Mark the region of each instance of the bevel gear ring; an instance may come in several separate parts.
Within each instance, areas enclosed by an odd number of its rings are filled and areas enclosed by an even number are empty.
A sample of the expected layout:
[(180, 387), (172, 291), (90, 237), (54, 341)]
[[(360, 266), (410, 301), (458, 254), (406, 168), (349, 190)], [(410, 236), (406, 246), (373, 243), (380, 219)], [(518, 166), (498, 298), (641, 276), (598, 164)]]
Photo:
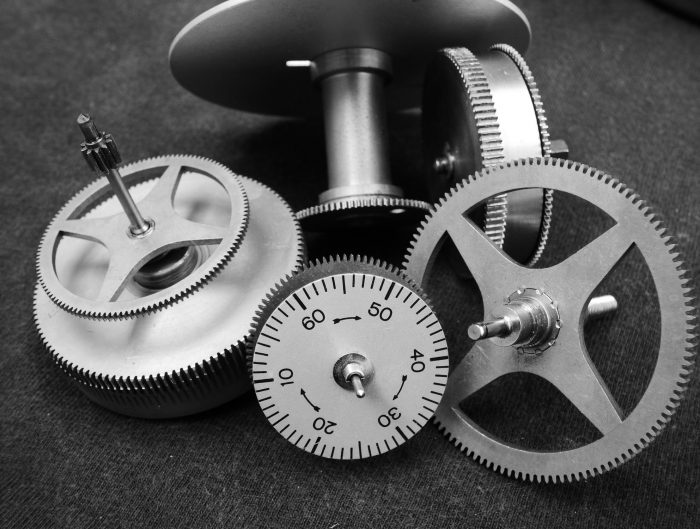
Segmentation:
[[(516, 159), (551, 155), (551, 144), (543, 103), (532, 73), (521, 55), (512, 47), (505, 44), (496, 44), (486, 53), (476, 55), (466, 48), (445, 48), (436, 53), (426, 73), (423, 100), (423, 141), (428, 186), (432, 200), (437, 200), (453, 185), (477, 171)], [(492, 197), (476, 213), (488, 236), (518, 262), (534, 265), (542, 254), (547, 240), (554, 201), (550, 190), (519, 189)]]

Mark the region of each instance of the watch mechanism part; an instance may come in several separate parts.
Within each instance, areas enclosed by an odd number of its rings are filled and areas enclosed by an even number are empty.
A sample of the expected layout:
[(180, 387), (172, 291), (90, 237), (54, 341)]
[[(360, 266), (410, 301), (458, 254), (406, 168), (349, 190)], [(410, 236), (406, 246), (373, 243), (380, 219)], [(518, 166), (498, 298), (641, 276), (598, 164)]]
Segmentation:
[(170, 67), (174, 77), (185, 88), (203, 99), (225, 106), (256, 113), (303, 117), (318, 111), (318, 97), (309, 87), (308, 68), (313, 59), (329, 51), (356, 48), (370, 48), (381, 51), (393, 58), (393, 82), (386, 87), (387, 111), (392, 112), (420, 106), (424, 65), (436, 50), (459, 43), (479, 53), (487, 50), (495, 42), (506, 42), (524, 54), (530, 41), (530, 28), (526, 17), (512, 2), (505, 0), (445, 0), (438, 2), (406, 2), (402, 0), (335, 0), (331, 2), (324, 0), (253, 0), (245, 2), (230, 0), (220, 3), (191, 20), (173, 40), (169, 54)]
[(425, 217), (431, 207), (428, 203), (419, 200), (382, 196), (357, 197), (356, 198), (340, 199), (309, 207), (297, 212), (296, 216), (306, 229), (314, 231), (322, 229), (329, 222), (340, 220), (337, 225), (351, 228), (370, 225), (391, 224), (396, 221), (408, 224), (416, 224)]
[[(84, 142), (83, 154), (107, 177), (93, 182), (72, 198), (53, 219), (44, 234), (38, 250), (37, 268), (39, 281), (49, 297), (63, 309), (89, 317), (127, 317), (164, 307), (189, 295), (211, 280), (239, 248), (248, 223), (249, 207), (243, 184), (228, 168), (210, 160), (192, 156), (163, 156), (139, 161), (117, 169), (118, 153), (110, 136), (100, 132), (96, 139)], [(192, 201), (198, 185), (223, 196), (227, 216), (215, 216), (216, 223), (210, 222), (205, 210), (187, 218), (179, 210), (182, 202)], [(128, 188), (145, 180), (152, 181), (149, 193), (134, 200)], [(120, 208), (105, 208), (103, 216), (97, 213), (99, 205), (115, 197)], [(95, 129), (91, 121), (81, 114), (81, 128)], [(207, 203), (202, 203), (200, 209), (206, 210)]]
[[(493, 343), (502, 346), (514, 346), (520, 353), (538, 354), (555, 345), (561, 324), (560, 316), (555, 302), (545, 292), (530, 288), (522, 288), (506, 298), (504, 305), (493, 313), (494, 320), (475, 323), (468, 327), (468, 337), (473, 340), (492, 339)], [(617, 301), (611, 294), (592, 298), (588, 303), (584, 316), (585, 319), (601, 317), (617, 309)]]
[[(696, 322), (689, 283), (678, 253), (655, 214), (634, 193), (612, 177), (581, 164), (551, 158), (518, 161), (474, 175), (447, 194), (419, 230), (406, 258), (406, 273), (425, 286), (439, 248), (446, 238), (452, 239), (482, 293), (485, 316), (504, 317), (504, 297), (513, 292), (537, 292), (538, 303), (549, 304), (546, 317), (560, 320), (553, 327), (547, 319), (533, 325), (537, 332), (557, 332), (555, 345), (537, 354), (528, 354), (515, 343), (509, 345), (497, 337), (477, 341), (451, 373), (444, 397), (436, 413), (436, 422), (452, 442), (478, 461), (508, 476), (535, 481), (570, 481), (588, 478), (616, 467), (646, 447), (663, 428), (678, 405), (694, 360), (693, 340), (696, 335)], [(583, 322), (591, 293), (633, 246), (641, 253), (657, 291), (661, 326), (655, 368), (642, 397), (631, 412), (625, 416), (590, 358), (583, 337)], [(512, 189), (516, 182), (518, 187), (554, 189), (577, 196), (603, 210), (617, 224), (559, 264), (537, 270), (520, 265), (501, 252), (464, 213), (486, 199)], [(532, 450), (503, 441), (479, 425), (462, 410), (461, 402), (502, 375), (516, 372), (532, 373), (552, 383), (601, 433), (597, 440), (566, 451)], [(607, 297), (600, 302), (604, 308), (613, 304)]]
[(394, 222), (410, 222), (423, 218), (429, 206), (421, 201), (404, 199), (402, 190), (391, 182), (389, 164), (389, 150), (383, 85), (392, 78), (391, 56), (381, 51), (368, 48), (352, 48), (327, 52), (315, 58), (311, 65), (311, 78), (321, 88), (324, 114), (327, 167), (329, 188), (319, 196), (319, 206), (307, 208), (298, 217), (306, 230), (326, 230), (334, 226), (357, 227), (371, 225), (389, 219)]
[(90, 168), (97, 173), (106, 177), (112, 189), (119, 201), (130, 222), (129, 235), (140, 238), (154, 228), (153, 221), (146, 221), (141, 214), (122, 180), (118, 167), (121, 162), (121, 156), (111, 135), (103, 132), (99, 132), (91, 117), (81, 113), (76, 121), (86, 141), (81, 144), (81, 151)]
[[(92, 400), (114, 411), (138, 417), (161, 418), (187, 415), (210, 409), (234, 398), (251, 388), (245, 361), (245, 341), (260, 301), (275, 283), (301, 266), (305, 258), (303, 239), (300, 228), (286, 202), (268, 187), (245, 177), (235, 178), (229, 174), (226, 178), (231, 182), (241, 182), (249, 203), (249, 220), (244, 236), (236, 253), (204, 287), (155, 311), (142, 313), (130, 318), (84, 318), (54, 303), (43, 288), (37, 284), (34, 303), (35, 319), (42, 340), (63, 372)], [(215, 225), (223, 225), (231, 215), (229, 198), (221, 190), (221, 184), (201, 174), (199, 180), (186, 183), (184, 176), (175, 208), (185, 217)], [(170, 166), (172, 159), (202, 169), (202, 161), (190, 157), (174, 156), (134, 163), (135, 168)], [(160, 185), (157, 170), (152, 178), (130, 188), (137, 205)], [(96, 218), (116, 213), (120, 207), (113, 194), (97, 205), (92, 212)], [(88, 275), (91, 261), (77, 257), (72, 261), (83, 266)], [(217, 249), (205, 245), (200, 250), (205, 258)], [(136, 174), (136, 170), (125, 170), (126, 175)]]
[[(524, 50), (529, 42), (529, 27), (523, 14), (508, 1), (476, 0), (471, 2), (407, 3), (402, 1), (338, 0), (330, 4), (322, 0), (299, 0), (291, 4), (280, 0), (257, 0), (249, 2), (235, 0), (222, 3), (194, 19), (175, 38), (170, 51), (171, 68), (176, 79), (192, 92), (212, 101), (244, 110), (264, 113), (302, 115), (314, 112), (318, 99), (305, 72), (321, 92), (325, 131), (328, 189), (319, 195), (319, 205), (340, 202), (344, 215), (328, 214), (329, 209), (307, 208), (300, 217), (304, 229), (324, 231), (339, 227), (365, 226), (391, 217), (394, 222), (410, 222), (422, 216), (423, 201), (411, 201), (398, 208), (382, 199), (401, 201), (404, 191), (392, 181), (390, 174), (387, 111), (404, 109), (418, 104), (423, 61), (432, 51), (450, 43), (463, 41), (478, 49), (485, 49), (495, 36), (501, 36)], [(355, 203), (373, 203), (355, 208)], [(409, 214), (395, 214), (398, 209)]]
[[(423, 100), (423, 141), (429, 192), (432, 199), (437, 200), (452, 186), (475, 172), (510, 160), (551, 155), (551, 144), (543, 104), (533, 76), (525, 61), (513, 47), (499, 43), (485, 53), (477, 56), (466, 48), (446, 48), (436, 54), (426, 73)], [(550, 225), (553, 203), (551, 190), (523, 189), (493, 197), (476, 213), (488, 236), (518, 262), (533, 264), (539, 259), (546, 243)]]
[(281, 436), (299, 448), (318, 456), (335, 459), (361, 459), (378, 455), (398, 447), (414, 435), (428, 422), (440, 400), (445, 386), (449, 364), (445, 337), (441, 325), (421, 290), (396, 270), (372, 259), (349, 257), (317, 262), (288, 277), (267, 296), (257, 316), (249, 349), (249, 362), (255, 393), (265, 416)]

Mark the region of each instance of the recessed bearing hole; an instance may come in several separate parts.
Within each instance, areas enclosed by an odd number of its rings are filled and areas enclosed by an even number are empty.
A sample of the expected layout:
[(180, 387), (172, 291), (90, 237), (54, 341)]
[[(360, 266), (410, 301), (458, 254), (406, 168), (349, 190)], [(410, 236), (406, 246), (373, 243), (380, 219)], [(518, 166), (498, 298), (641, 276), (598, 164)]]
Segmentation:
[(170, 287), (185, 278), (199, 266), (201, 255), (196, 246), (190, 246), (173, 249), (165, 252), (155, 257), (148, 262), (137, 271), (134, 277), (134, 281), (141, 286), (150, 290), (160, 290)]

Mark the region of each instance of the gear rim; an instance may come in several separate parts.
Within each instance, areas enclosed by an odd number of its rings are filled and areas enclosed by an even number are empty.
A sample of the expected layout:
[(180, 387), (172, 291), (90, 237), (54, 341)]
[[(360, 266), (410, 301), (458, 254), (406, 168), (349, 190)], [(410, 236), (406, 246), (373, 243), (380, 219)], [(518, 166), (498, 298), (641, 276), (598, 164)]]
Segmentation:
[[(151, 371), (141, 367), (139, 374), (111, 373), (107, 370), (78, 364), (72, 352), (56, 346), (51, 336), (56, 330), (42, 324), (46, 307), (61, 311), (49, 298), (41, 286), (36, 284), (34, 299), (34, 322), (42, 342), (51, 356), (54, 363), (90, 400), (112, 411), (132, 416), (155, 419), (177, 417), (198, 413), (230, 401), (251, 388), (246, 367), (246, 341), (258, 301), (249, 307), (247, 320), (240, 326), (241, 335), (217, 340), (221, 345), (206, 352), (187, 354), (198, 359), (179, 365), (177, 369), (159, 369)], [(295, 245), (289, 255), (290, 270), (280, 270), (277, 279), (302, 266), (306, 258), (304, 240), (300, 227), (289, 205), (274, 190), (263, 184), (241, 176), (255, 209), (257, 201), (271, 199), (278, 203), (279, 210), (290, 223), (289, 234)], [(107, 319), (85, 318), (63, 310), (73, 320), (105, 325), (120, 324), (158, 316), (159, 311), (140, 314), (133, 318)], [(165, 312), (192, 302), (192, 296), (177, 304), (166, 307)], [(229, 262), (213, 280), (219, 280), (233, 264)], [(264, 290), (260, 289), (259, 295), (263, 296)], [(257, 232), (259, 227), (252, 226)]]
[[(525, 82), (531, 98), (538, 125), (542, 153), (542, 157), (550, 157), (552, 152), (548, 124), (540, 92), (530, 68), (520, 53), (514, 48), (507, 44), (496, 44), (490, 49), (500, 51), (508, 56), (520, 71)], [(545, 189), (541, 226), (537, 246), (527, 265), (531, 266), (535, 265), (541, 257), (547, 244), (551, 222), (554, 202), (552, 189)]]
[[(186, 298), (206, 285), (232, 258), (242, 243), (247, 227), (249, 216), (248, 198), (241, 177), (222, 164), (207, 158), (191, 155), (164, 155), (137, 160), (120, 168), (122, 175), (133, 181), (131, 187), (147, 181), (158, 180), (161, 176), (150, 178), (138, 178), (138, 172), (167, 167), (178, 163), (181, 167), (180, 175), (189, 167), (197, 172), (205, 173), (218, 183), (228, 195), (231, 202), (230, 234), (226, 245), (223, 240), (217, 246), (217, 251), (198, 266), (193, 272), (171, 286), (152, 294), (120, 303), (127, 307), (101, 310), (99, 305), (119, 304), (118, 300), (114, 302), (102, 302), (95, 300), (87, 300), (71, 292), (55, 277), (55, 272), (47, 274), (43, 270), (48, 267), (53, 271), (53, 252), (61, 236), (61, 230), (54, 228), (60, 220), (69, 219), (71, 214), (102, 190), (108, 189), (109, 185), (105, 177), (96, 179), (71, 197), (53, 218), (43, 233), (37, 252), (36, 267), (38, 281), (51, 300), (63, 309), (80, 316), (91, 318), (120, 318), (131, 317), (161, 309)], [(81, 217), (113, 197), (108, 190), (104, 196), (82, 212)], [(235, 195), (240, 198), (239, 211), (233, 205)]]
[[(656, 284), (670, 284), (679, 295), (677, 306), (666, 297), (659, 296), (659, 313), (663, 315), (670, 306), (677, 319), (669, 322), (666, 317), (662, 328), (654, 373), (637, 405), (613, 431), (608, 432), (596, 441), (567, 451), (538, 453), (507, 444), (509, 458), (502, 455), (495, 447), (498, 440), (481, 429), (462, 412), (458, 412), (447, 404), (449, 387), (435, 418), (438, 428), (457, 447), (478, 462), (509, 477), (538, 482), (571, 482), (599, 475), (620, 465), (641, 451), (660, 433), (676, 410), (693, 369), (697, 331), (697, 314), (693, 302), (693, 289), (674, 242), (657, 215), (630, 189), (614, 178), (600, 171), (575, 162), (547, 158), (517, 161), (473, 175), (445, 195), (437, 208), (422, 224), (415, 236), (405, 260), (405, 271), (424, 284), (427, 280), (434, 251), (434, 244), (442, 236), (431, 231), (431, 220), (444, 214), (447, 204), (460, 195), (485, 193), (482, 187), (493, 194), (513, 185), (513, 172), (540, 172), (546, 176), (527, 176), (533, 186), (556, 189), (572, 193), (592, 203), (609, 214), (595, 199), (594, 187), (599, 193), (607, 190), (613, 200), (625, 206), (652, 241), (645, 241), (646, 253), (637, 239), (632, 240), (642, 254)], [(578, 183), (585, 178), (588, 197), (577, 192)], [(673, 383), (664, 388), (664, 375), (673, 376)], [(541, 468), (556, 468), (557, 464), (565, 470), (542, 472)], [(470, 201), (471, 207), (484, 198), (479, 196)], [(528, 463), (517, 463), (520, 457), (528, 457)], [(602, 455), (585, 458), (590, 451)], [(667, 283), (659, 282), (657, 275), (661, 275)], [(519, 185), (523, 175), (517, 175)], [(664, 250), (655, 254), (649, 250)], [(426, 232), (431, 240), (426, 243)]]
[(302, 224), (305, 229), (314, 230), (324, 221), (338, 222), (340, 226), (355, 227), (351, 222), (344, 223), (347, 217), (356, 217), (358, 221), (357, 226), (363, 226), (370, 225), (371, 221), (367, 217), (373, 217), (362, 212), (374, 213), (374, 217), (381, 216), (393, 222), (409, 222), (421, 219), (432, 209), (431, 205), (424, 201), (399, 197), (383, 196), (374, 196), (370, 195), (338, 199), (302, 209), (296, 213), (297, 218)]
[[(424, 99), (423, 138), (425, 157), (428, 161), (443, 156), (444, 160), (451, 159), (449, 165), (450, 179), (433, 169), (428, 169), (428, 180), (432, 195), (435, 200), (460, 179), (474, 172), (525, 156), (550, 156), (551, 150), (547, 122), (540, 94), (531, 71), (518, 51), (505, 44), (495, 44), (487, 54), (477, 56), (465, 47), (447, 48), (439, 51), (426, 75)], [(546, 190), (538, 197), (526, 192), (516, 192), (492, 197), (483, 205), (483, 229), (498, 246), (517, 256), (517, 260), (532, 266), (539, 260), (546, 244), (551, 221), (553, 198), (551, 191)], [(507, 119), (509, 110), (505, 96), (517, 88), (517, 96), (530, 102), (523, 102), (526, 121), (523, 125)], [(443, 103), (434, 101), (441, 94), (451, 101), (458, 97), (460, 120)], [(515, 219), (538, 217), (535, 225)], [(515, 127), (520, 127), (518, 135), (511, 134)], [(508, 80), (510, 76), (520, 76), (518, 80)], [(507, 61), (507, 68), (500, 61)]]

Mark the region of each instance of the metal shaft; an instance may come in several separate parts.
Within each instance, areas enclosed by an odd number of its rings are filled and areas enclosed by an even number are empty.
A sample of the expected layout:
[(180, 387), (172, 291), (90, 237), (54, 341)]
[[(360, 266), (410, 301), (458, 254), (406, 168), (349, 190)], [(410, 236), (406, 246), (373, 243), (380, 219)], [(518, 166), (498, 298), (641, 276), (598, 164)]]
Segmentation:
[(501, 318), (500, 319), (493, 321), (477, 323), (470, 325), (468, 329), (468, 335), (473, 341), (495, 336), (502, 336), (509, 333), (512, 327), (508, 318)]
[(591, 299), (587, 307), (586, 319), (592, 319), (601, 317), (610, 312), (617, 310), (618, 306), (618, 303), (615, 297), (611, 295), (603, 295)]
[(350, 377), (349, 381), (350, 381), (352, 385), (356, 395), (359, 398), (363, 398), (365, 395), (365, 391), (362, 382), (362, 378), (359, 374), (355, 374)]
[(82, 151), (91, 168), (107, 178), (113, 190), (130, 222), (130, 231), (135, 235), (143, 235), (152, 227), (143, 217), (125, 185), (117, 168), (120, 158), (117, 148), (110, 135), (99, 132), (90, 116), (82, 113), (77, 117), (77, 123), (86, 141), (82, 145)]
[[(468, 331), (468, 336), (473, 340), (480, 340), (489, 338), (506, 336), (511, 333), (513, 329), (517, 327), (516, 323), (506, 316), (493, 321), (475, 323), (469, 326)], [(602, 295), (604, 296), (595, 297), (590, 300), (586, 312), (586, 319), (601, 317), (608, 313), (616, 310), (618, 306), (616, 298), (611, 295)]]
[(147, 232), (151, 226), (148, 223), (143, 217), (137, 207), (132, 197), (124, 184), (118, 169), (110, 169), (106, 176), (126, 214), (130, 222), (130, 231), (135, 235), (140, 235)]
[(358, 398), (364, 398), (366, 394), (365, 385), (369, 383), (373, 377), (374, 371), (372, 364), (367, 358), (360, 354), (356, 353), (351, 353), (340, 357), (334, 366), (333, 372), (333, 376), (335, 380), (341, 387), (352, 390)]
[(389, 56), (379, 50), (360, 48), (331, 51), (313, 60), (312, 77), (322, 89), (329, 188), (320, 198), (322, 202), (352, 195), (371, 194), (403, 195), (398, 187), (391, 184), (384, 89), (387, 79), (391, 74), (391, 62)]

